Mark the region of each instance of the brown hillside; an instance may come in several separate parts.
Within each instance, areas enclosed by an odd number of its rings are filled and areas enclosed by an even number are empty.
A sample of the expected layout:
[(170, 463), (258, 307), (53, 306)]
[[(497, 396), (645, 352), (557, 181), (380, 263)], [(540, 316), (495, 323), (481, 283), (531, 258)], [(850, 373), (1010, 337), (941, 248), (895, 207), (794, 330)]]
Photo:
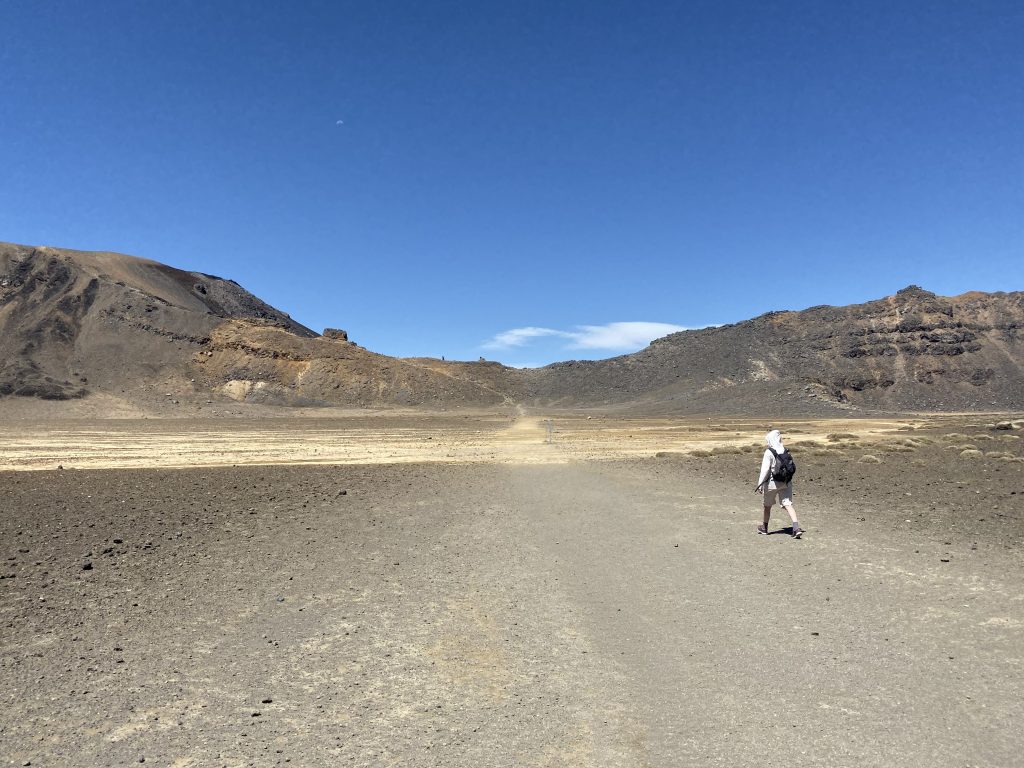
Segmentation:
[(502, 366), (401, 360), (372, 353), (345, 340), (319, 336), (230, 281), (126, 255), (0, 244), (0, 394), (58, 400), (81, 398), (93, 393), (108, 393), (130, 402), (162, 401), (169, 395), (186, 400), (211, 397), (287, 405), (337, 404), (363, 406), (389, 404), (441, 406), (447, 403), (491, 405), (505, 402)]
[(915, 287), (867, 304), (770, 313), (739, 324), (669, 335), (639, 352), (602, 361), (573, 361), (525, 371), (485, 362), (467, 363), (388, 357), (360, 348), (338, 330), (320, 336), (230, 281), (129, 256), (0, 244), (0, 396), (69, 400), (99, 393), (134, 404), (231, 400), (277, 405), (414, 406), (490, 406), (520, 402), (547, 407), (603, 407), (653, 413), (748, 412), (830, 413), (838, 409), (938, 410), (1023, 409), (1024, 401), (1024, 293), (969, 293), (943, 298)]
[(771, 313), (733, 325), (674, 334), (657, 340), (640, 352), (603, 361), (559, 363), (538, 371), (531, 382), (530, 395), (542, 403), (637, 403), (656, 410), (702, 411), (727, 410), (747, 411), (766, 405), (801, 412), (849, 406), (903, 410), (1019, 409), (1024, 406), (1024, 293), (970, 293), (949, 299), (912, 286), (884, 299), (845, 307), (820, 306), (801, 311)]

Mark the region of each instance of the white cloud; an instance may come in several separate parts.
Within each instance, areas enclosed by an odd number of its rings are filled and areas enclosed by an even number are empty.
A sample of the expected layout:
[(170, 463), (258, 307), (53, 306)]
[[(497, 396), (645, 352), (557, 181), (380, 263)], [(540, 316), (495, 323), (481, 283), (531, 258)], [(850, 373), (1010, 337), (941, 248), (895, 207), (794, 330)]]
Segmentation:
[(500, 332), (481, 346), (487, 349), (505, 349), (524, 346), (532, 339), (540, 337), (561, 336), (566, 336), (566, 333), (558, 330), (539, 327), (523, 327)]
[(616, 322), (603, 325), (581, 325), (570, 331), (532, 326), (513, 329), (499, 333), (482, 345), (485, 349), (507, 349), (524, 347), (535, 339), (545, 337), (556, 337), (565, 340), (564, 349), (579, 349), (621, 351), (640, 349), (655, 339), (687, 328), (673, 324), (650, 322)]
[(647, 346), (652, 340), (687, 329), (673, 324), (650, 322), (615, 322), (600, 326), (583, 325), (578, 327), (577, 331), (571, 334), (573, 342), (569, 347), (579, 349), (598, 349), (613, 350), (636, 349)]

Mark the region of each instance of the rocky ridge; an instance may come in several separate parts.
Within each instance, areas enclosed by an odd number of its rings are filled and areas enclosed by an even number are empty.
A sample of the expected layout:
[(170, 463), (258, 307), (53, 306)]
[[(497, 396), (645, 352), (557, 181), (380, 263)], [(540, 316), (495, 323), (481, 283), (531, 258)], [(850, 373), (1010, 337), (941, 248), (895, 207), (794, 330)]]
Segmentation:
[(531, 370), (512, 369), (496, 363), (393, 358), (363, 349), (337, 328), (317, 334), (228, 280), (125, 255), (0, 244), (0, 408), (5, 396), (57, 400), (109, 397), (132, 403), (233, 402), (287, 406), (419, 407), (492, 406), (519, 403), (548, 407), (591, 407), (649, 413), (750, 412), (768, 409), (778, 413), (809, 414), (853, 409), (958, 410), (1024, 409), (1024, 293), (972, 293), (944, 298), (914, 286), (868, 304), (769, 313), (741, 323), (668, 335), (636, 353), (598, 361), (571, 361)]

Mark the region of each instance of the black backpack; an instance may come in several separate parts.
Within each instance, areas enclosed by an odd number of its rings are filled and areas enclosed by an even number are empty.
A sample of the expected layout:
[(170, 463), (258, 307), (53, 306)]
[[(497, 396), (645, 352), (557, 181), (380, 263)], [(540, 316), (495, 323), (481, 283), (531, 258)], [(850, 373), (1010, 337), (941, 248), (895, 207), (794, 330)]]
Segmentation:
[(780, 454), (770, 447), (767, 449), (772, 453), (776, 460), (775, 468), (772, 472), (772, 479), (777, 483), (789, 483), (792, 479), (796, 472), (796, 465), (789, 451), (785, 450)]

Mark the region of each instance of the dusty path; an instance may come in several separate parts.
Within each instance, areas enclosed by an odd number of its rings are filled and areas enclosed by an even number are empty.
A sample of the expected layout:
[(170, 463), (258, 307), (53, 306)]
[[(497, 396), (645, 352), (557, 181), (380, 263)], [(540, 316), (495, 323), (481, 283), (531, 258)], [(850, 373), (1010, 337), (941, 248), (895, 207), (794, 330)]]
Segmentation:
[(5, 763), (45, 766), (195, 765), (525, 766), (1014, 765), (1020, 757), (1024, 683), (1024, 581), (1018, 553), (993, 551), (941, 564), (941, 544), (898, 533), (883, 541), (821, 509), (805, 509), (806, 541), (752, 535), (752, 495), (738, 485), (714, 489), (662, 462), (423, 465), (15, 473), (3, 475), (7, 508), (1, 522), (8, 578), (0, 582), (0, 690), (0, 755)]

